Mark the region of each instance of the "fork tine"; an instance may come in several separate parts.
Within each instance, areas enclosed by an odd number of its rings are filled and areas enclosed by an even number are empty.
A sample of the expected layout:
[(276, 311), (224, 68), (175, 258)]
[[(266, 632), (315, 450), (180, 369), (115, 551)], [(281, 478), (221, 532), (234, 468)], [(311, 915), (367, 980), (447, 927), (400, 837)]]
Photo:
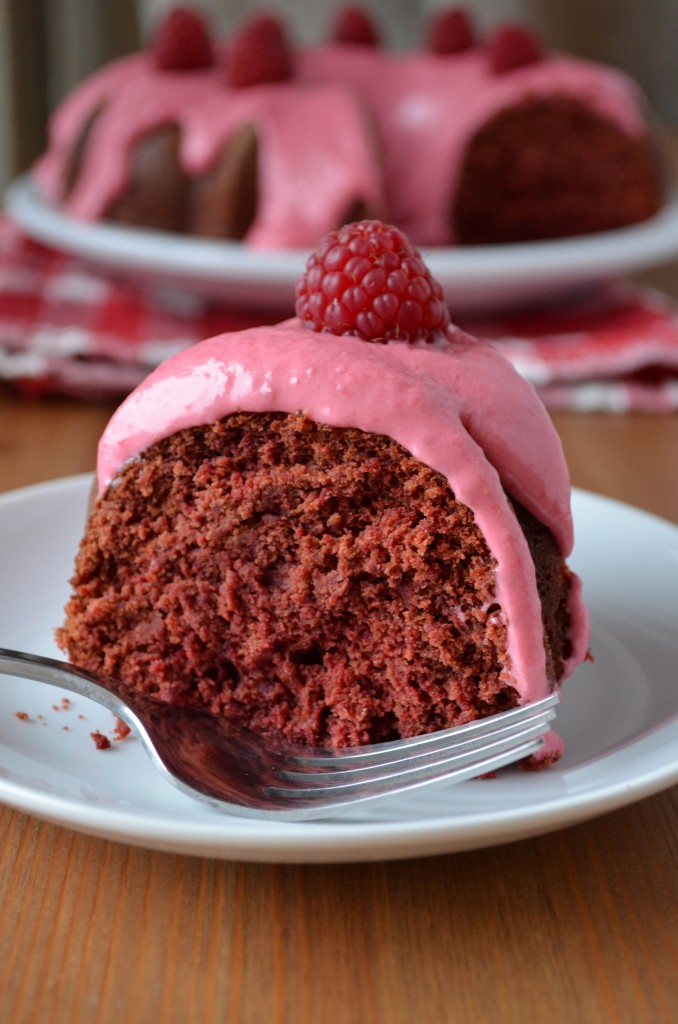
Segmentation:
[(472, 778), (525, 756), (541, 747), (546, 723), (529, 724), (518, 734), (499, 740), (494, 739), (479, 748), (435, 757), (413, 767), (392, 766), (388, 768), (371, 767), (339, 772), (328, 771), (308, 775), (285, 772), (278, 773), (281, 785), (268, 787), (273, 795), (283, 794), (293, 801), (302, 800), (321, 803), (349, 800), (384, 792), (398, 792), (435, 779)]
[(335, 811), (390, 796), (480, 776), (538, 751), (559, 696), (495, 715), (491, 718), (409, 740), (338, 752), (303, 750), (267, 740), (199, 709), (173, 706), (149, 696), (125, 684), (50, 658), (0, 649), (0, 672), (35, 679), (98, 701), (134, 726), (149, 756), (162, 775), (183, 792), (216, 808), (242, 816), (283, 821), (300, 821), (332, 815)]
[(460, 740), (453, 736), (449, 736), (445, 745), (412, 752), (406, 751), (404, 756), (398, 757), (393, 752), (388, 761), (370, 761), (366, 763), (337, 761), (334, 765), (309, 765), (280, 768), (276, 774), (286, 781), (305, 784), (312, 788), (327, 786), (334, 788), (343, 783), (368, 782), (399, 776), (415, 770), (438, 765), (442, 762), (451, 763), (456, 760), (459, 764), (474, 763), (484, 756), (485, 751), (503, 751), (531, 738), (538, 737), (544, 733), (549, 722), (556, 716), (550, 710), (528, 721), (508, 725), (502, 730), (496, 730), (488, 735)]
[(366, 784), (360, 783), (320, 789), (277, 786), (268, 787), (269, 794), (279, 800), (283, 800), (290, 811), (289, 818), (297, 808), (297, 817), (309, 816), (356, 805), (360, 805), (389, 796), (415, 792), (424, 788), (431, 789), (444, 785), (466, 781), (487, 774), (537, 752), (544, 745), (543, 735), (521, 744), (463, 765), (451, 765), (449, 759), (444, 759), (435, 766), (428, 766), (405, 775), (393, 776)]
[(312, 770), (325, 766), (335, 770), (368, 764), (387, 764), (413, 757), (446, 750), (469, 743), (479, 743), (496, 733), (505, 733), (521, 727), (527, 720), (531, 721), (543, 718), (548, 721), (555, 717), (556, 707), (560, 699), (558, 693), (553, 693), (546, 698), (493, 716), (450, 728), (401, 740), (352, 748), (344, 748), (334, 751), (308, 751), (293, 754), (292, 759), (300, 769), (307, 768)]

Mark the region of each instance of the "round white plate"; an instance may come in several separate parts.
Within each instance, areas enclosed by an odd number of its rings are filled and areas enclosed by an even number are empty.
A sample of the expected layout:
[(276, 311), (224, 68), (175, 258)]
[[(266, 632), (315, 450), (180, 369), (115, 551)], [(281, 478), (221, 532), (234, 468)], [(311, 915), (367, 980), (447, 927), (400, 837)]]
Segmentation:
[[(97, 750), (89, 734), (97, 728), (111, 736), (113, 716), (82, 698), (72, 698), (71, 708), (60, 708), (60, 695), (54, 689), (0, 675), (0, 801), (78, 831), (156, 849), (230, 859), (277, 862), (334, 862), (398, 858), (479, 848), (544, 833), (631, 803), (678, 780), (678, 691), (675, 680), (678, 646), (674, 612), (678, 604), (678, 527), (637, 510), (585, 492), (574, 492), (574, 509), (578, 540), (573, 565), (582, 574), (592, 615), (594, 664), (584, 665), (566, 685), (556, 725), (567, 746), (559, 766), (536, 774), (506, 768), (496, 779), (468, 782), (408, 798), (400, 797), (324, 822), (280, 823), (229, 817), (182, 795), (156, 773), (137, 740), (129, 738), (106, 751)], [(58, 657), (52, 638), (67, 593), (74, 552), (82, 530), (90, 478), (81, 475), (0, 496), (0, 645)]]
[[(223, 301), (289, 312), (293, 305), (295, 284), (308, 254), (300, 250), (279, 251), (255, 249), (240, 243), (195, 238), (109, 224), (78, 221), (45, 202), (27, 175), (11, 184), (4, 199), (7, 212), (33, 239), (93, 261), (105, 268), (147, 279), (159, 284), (185, 288)], [(673, 198), (657, 216), (637, 226), (589, 236), (553, 241), (491, 246), (422, 249), (431, 272), (441, 282), (453, 312), (476, 312), (553, 299), (619, 274), (634, 272), (661, 263), (678, 255), (678, 198)]]

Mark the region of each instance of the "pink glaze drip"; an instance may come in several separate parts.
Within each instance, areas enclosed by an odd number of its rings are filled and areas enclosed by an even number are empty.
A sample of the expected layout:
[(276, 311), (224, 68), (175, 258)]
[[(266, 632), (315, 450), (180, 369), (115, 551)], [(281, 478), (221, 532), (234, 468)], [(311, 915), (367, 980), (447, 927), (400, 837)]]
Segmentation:
[[(200, 175), (209, 169), (226, 139), (238, 124), (255, 123), (260, 137), (261, 208), (246, 241), (261, 247), (301, 247), (314, 245), (356, 198), (365, 199), (375, 211), (400, 225), (417, 244), (446, 244), (453, 241), (449, 215), (467, 142), (492, 115), (531, 96), (565, 95), (579, 98), (631, 135), (645, 134), (640, 96), (634, 84), (618, 71), (557, 55), (502, 75), (493, 75), (482, 48), (447, 58), (424, 53), (398, 55), (361, 47), (335, 46), (298, 52), (296, 83), (241, 89), (227, 89), (218, 70), (183, 73), (157, 72), (145, 54), (112, 64), (84, 83), (65, 101), (52, 122), (50, 149), (35, 171), (48, 199), (62, 202), (64, 171), (73, 146), (90, 114), (103, 104), (104, 108), (90, 139), (82, 179), (63, 204), (72, 215), (86, 219), (99, 219), (126, 186), (132, 147), (142, 134), (169, 122), (180, 125), (182, 137), (181, 160), (188, 175)], [(368, 111), (374, 121), (384, 165), (385, 210), (371, 136), (364, 119)]]
[(541, 749), (531, 756), (536, 762), (545, 761), (549, 763), (557, 760), (562, 756), (565, 746), (564, 742), (560, 736), (554, 731), (548, 731), (544, 737), (544, 744)]
[[(445, 475), (456, 497), (471, 509), (497, 563), (497, 596), (508, 626), (511, 681), (524, 701), (536, 700), (548, 692), (540, 606), (533, 564), (524, 536), (507, 501), (504, 488), (550, 528), (566, 556), (572, 548), (569, 479), (560, 443), (544, 408), (532, 388), (492, 348), (451, 327), (448, 338), (430, 346), (371, 345), (359, 340), (309, 332), (293, 320), (277, 327), (263, 327), (216, 337), (178, 354), (156, 369), (115, 412), (99, 444), (98, 485), (103, 492), (126, 462), (158, 440), (184, 428), (210, 423), (236, 411), (293, 413), (303, 409), (313, 420), (339, 427), (353, 427), (392, 438), (422, 462)], [(572, 654), (567, 672), (586, 655), (589, 626), (578, 585), (572, 588)]]
[[(180, 128), (180, 162), (187, 175), (197, 178), (208, 172), (235, 130), (246, 123), (256, 126), (259, 148), (259, 199), (255, 220), (246, 238), (250, 244), (265, 247), (309, 247), (331, 226), (337, 225), (354, 202), (362, 200), (377, 211), (382, 205), (381, 178), (371, 133), (367, 130), (365, 109), (345, 87), (330, 85), (279, 84), (228, 90), (215, 70), (186, 73), (156, 72), (146, 55), (139, 55), (111, 64), (83, 84), (63, 103), (52, 122), (50, 148), (35, 170), (47, 199), (62, 203), (71, 215), (87, 220), (101, 219), (128, 183), (133, 145), (144, 135), (164, 125), (177, 124)], [(102, 108), (90, 133), (82, 168), (72, 192), (64, 200), (63, 185), (69, 155), (91, 113)]]

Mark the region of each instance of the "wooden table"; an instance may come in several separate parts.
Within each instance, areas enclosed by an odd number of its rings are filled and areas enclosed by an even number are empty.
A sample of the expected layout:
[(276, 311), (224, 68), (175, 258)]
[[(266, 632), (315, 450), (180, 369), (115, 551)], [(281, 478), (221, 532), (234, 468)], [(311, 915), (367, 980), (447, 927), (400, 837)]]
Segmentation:
[[(541, 837), (480, 851), (397, 862), (338, 865), (265, 865), (227, 862), (148, 851), (75, 833), (6, 808), (0, 809), (0, 1019), (15, 1024), (102, 1022), (277, 1022), (345, 1024), (429, 1024), (543, 1021), (591, 1024), (675, 1022), (678, 1011), (678, 786), (595, 820)], [(556, 416), (575, 484), (618, 498), (678, 522), (678, 416)], [(89, 469), (94, 465), (96, 439), (112, 409), (61, 400), (28, 403), (0, 389), (0, 491)]]

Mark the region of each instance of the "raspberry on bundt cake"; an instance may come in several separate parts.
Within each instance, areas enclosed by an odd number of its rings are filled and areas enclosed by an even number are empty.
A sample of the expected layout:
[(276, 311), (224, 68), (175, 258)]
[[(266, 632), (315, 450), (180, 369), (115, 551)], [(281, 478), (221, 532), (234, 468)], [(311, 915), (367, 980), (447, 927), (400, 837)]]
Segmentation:
[(443, 11), (431, 22), (425, 49), (397, 54), (380, 46), (375, 25), (355, 8), (338, 17), (330, 44), (294, 49), (280, 23), (266, 14), (256, 18), (223, 43), (214, 42), (196, 10), (179, 9), (168, 14), (147, 51), (112, 63), (84, 82), (65, 100), (52, 119), (48, 150), (34, 171), (44, 197), (77, 218), (120, 222), (175, 232), (235, 239), (266, 248), (312, 247), (327, 230), (361, 217), (384, 217), (399, 226), (419, 245), (503, 243), (590, 233), (636, 223), (654, 215), (663, 204), (665, 187), (637, 85), (616, 70), (548, 51), (531, 32), (510, 24), (480, 38), (464, 10)]
[(535, 392), (496, 351), (452, 326), (439, 287), (401, 231), (367, 220), (335, 231), (321, 241), (298, 288), (296, 320), (219, 336), (185, 350), (160, 366), (116, 410), (99, 444), (98, 486), (77, 560), (59, 645), (79, 665), (111, 674), (169, 701), (204, 707), (261, 732), (312, 745), (352, 745), (421, 733), (479, 718), (546, 695), (586, 656), (588, 633), (579, 580), (564, 564), (572, 545), (569, 480), (559, 440)]

